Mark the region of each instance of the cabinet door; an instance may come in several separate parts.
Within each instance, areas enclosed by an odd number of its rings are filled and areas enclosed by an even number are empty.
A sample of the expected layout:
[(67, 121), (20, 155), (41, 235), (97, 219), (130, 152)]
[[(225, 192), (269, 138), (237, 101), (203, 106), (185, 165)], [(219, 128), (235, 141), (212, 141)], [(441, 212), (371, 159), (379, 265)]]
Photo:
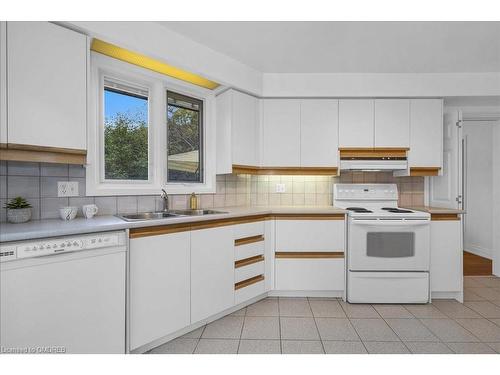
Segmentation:
[(7, 26), (8, 112), (8, 143), (86, 150), (86, 124), (87, 40), (86, 36), (48, 22), (8, 22)]
[(431, 221), (431, 256), (430, 269), (431, 291), (436, 292), (462, 292), (463, 268), (462, 260), (463, 253), (461, 221), (457, 220), (451, 221)]
[(307, 100), (302, 100), (300, 114), (301, 134), (301, 167), (333, 167), (338, 165), (338, 100), (321, 99), (317, 100), (309, 99)]
[(435, 167), (442, 168), (443, 148), (443, 124), (442, 103), (442, 99), (412, 99), (410, 105), (410, 140), (409, 163), (409, 167)]
[(139, 238), (130, 240), (130, 346), (132, 350), (190, 325), (190, 231), (170, 234)]
[(300, 100), (292, 99), (263, 99), (263, 166), (268, 167), (295, 167), (300, 166)]
[(375, 147), (398, 147), (405, 148), (409, 147), (410, 119), (410, 101), (407, 99), (377, 99), (375, 102), (375, 126), (374, 130), (375, 134)]
[(231, 226), (197, 230), (191, 231), (191, 322), (194, 323), (220, 312), (234, 305), (234, 247), (233, 230)]
[(362, 148), (374, 146), (374, 101), (366, 99), (346, 99), (344, 100), (339, 100), (339, 148), (359, 147)]
[(256, 166), (259, 164), (257, 150), (258, 152), (258, 99), (252, 96), (235, 91), (233, 91), (233, 105), (232, 136), (232, 154), (233, 164), (241, 165)]

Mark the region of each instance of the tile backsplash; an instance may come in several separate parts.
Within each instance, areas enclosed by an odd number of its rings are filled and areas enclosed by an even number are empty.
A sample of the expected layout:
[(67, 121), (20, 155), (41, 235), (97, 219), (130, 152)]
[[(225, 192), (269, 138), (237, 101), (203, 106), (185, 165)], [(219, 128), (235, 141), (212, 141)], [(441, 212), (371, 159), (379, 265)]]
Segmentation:
[[(198, 195), (199, 205), (204, 208), (255, 205), (309, 205), (332, 205), (332, 185), (337, 182), (346, 183), (397, 183), (399, 191), (399, 205), (424, 205), (424, 177), (410, 177), (394, 178), (390, 172), (354, 172), (343, 173), (341, 177), (317, 176), (261, 176), (239, 175), (218, 175), (216, 182), (216, 193)], [(89, 197), (85, 195), (85, 167), (73, 165), (0, 161), (0, 221), (5, 221), (6, 213), (4, 206), (8, 199), (18, 196), (24, 196), (33, 206), (33, 220), (59, 217), (58, 209), (63, 206), (80, 206), (94, 202), (99, 208), (99, 215), (111, 215), (119, 213), (133, 213), (162, 209), (162, 202), (158, 195), (144, 196), (123, 196)], [(79, 197), (57, 198), (57, 181), (76, 181), (79, 185)], [(174, 209), (183, 209), (188, 207), (190, 195), (170, 195), (170, 207)], [(276, 183), (285, 184), (285, 193), (276, 193)]]

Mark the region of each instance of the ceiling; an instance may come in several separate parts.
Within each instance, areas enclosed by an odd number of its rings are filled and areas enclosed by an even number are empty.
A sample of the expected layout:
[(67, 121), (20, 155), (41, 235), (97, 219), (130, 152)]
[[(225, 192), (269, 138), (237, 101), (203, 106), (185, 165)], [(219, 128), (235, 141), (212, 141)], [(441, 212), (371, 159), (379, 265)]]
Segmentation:
[(417, 73), (496, 72), (500, 71), (500, 22), (259, 22), (159, 22), (167, 28), (265, 73)]

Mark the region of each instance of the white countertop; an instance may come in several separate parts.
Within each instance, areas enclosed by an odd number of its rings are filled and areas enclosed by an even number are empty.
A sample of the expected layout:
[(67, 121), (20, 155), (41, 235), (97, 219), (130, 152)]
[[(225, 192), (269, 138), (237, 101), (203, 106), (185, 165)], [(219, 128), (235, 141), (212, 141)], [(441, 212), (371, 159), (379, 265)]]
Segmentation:
[(65, 221), (58, 219), (39, 220), (21, 224), (0, 223), (0, 242), (5, 242), (27, 240), (42, 238), (119, 230), (130, 228), (146, 227), (212, 220), (245, 216), (265, 214), (345, 214), (347, 211), (331, 206), (245, 206), (237, 207), (209, 208), (218, 211), (223, 211), (223, 214), (214, 214), (203, 216), (182, 216), (157, 220), (151, 220), (128, 222), (114, 216), (97, 216), (91, 219), (79, 218), (69, 221)]

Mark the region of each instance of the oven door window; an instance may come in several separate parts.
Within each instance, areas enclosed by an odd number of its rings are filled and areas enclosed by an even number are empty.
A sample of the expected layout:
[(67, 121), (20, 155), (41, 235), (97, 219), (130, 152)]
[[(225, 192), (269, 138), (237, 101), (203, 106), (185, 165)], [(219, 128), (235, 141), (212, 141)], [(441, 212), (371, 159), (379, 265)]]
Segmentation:
[(367, 257), (390, 258), (394, 258), (413, 257), (415, 254), (415, 240), (413, 232), (367, 232)]

